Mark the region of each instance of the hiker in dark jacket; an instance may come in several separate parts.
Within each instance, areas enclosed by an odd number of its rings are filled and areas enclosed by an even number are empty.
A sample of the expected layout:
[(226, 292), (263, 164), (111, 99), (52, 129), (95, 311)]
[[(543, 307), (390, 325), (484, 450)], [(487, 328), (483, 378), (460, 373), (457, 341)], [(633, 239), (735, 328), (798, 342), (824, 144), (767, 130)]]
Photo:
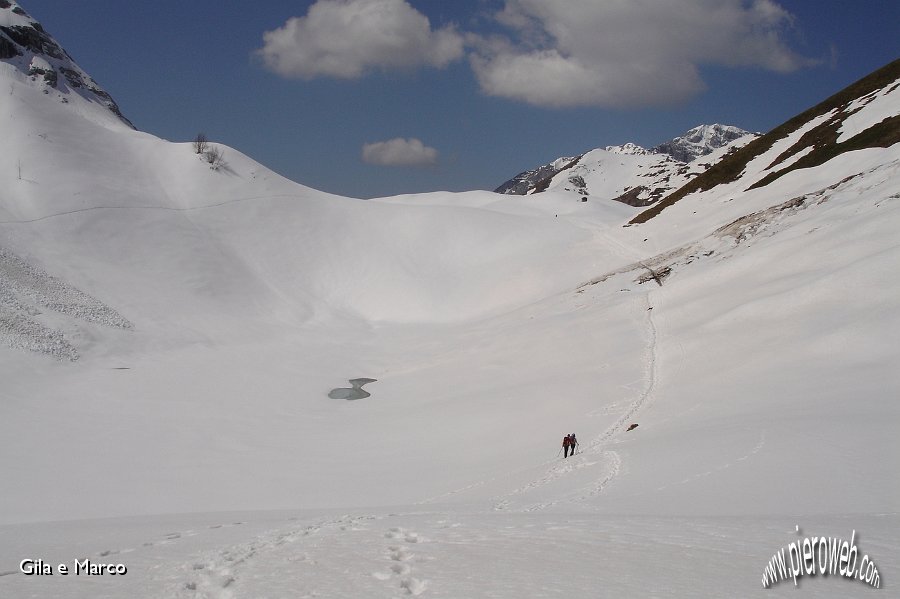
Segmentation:
[(577, 447), (578, 446), (578, 442), (575, 433), (571, 433), (569, 436), (570, 441), (571, 455), (574, 455)]

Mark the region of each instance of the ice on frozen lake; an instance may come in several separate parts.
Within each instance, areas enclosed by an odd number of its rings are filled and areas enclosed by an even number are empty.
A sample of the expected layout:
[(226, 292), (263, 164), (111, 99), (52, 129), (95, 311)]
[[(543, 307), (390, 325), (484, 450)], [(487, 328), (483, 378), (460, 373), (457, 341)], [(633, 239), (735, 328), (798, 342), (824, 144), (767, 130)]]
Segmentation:
[(333, 399), (356, 400), (371, 397), (370, 393), (361, 388), (365, 385), (377, 381), (377, 379), (367, 378), (357, 378), (348, 380), (352, 386), (351, 388), (336, 388), (329, 392), (328, 396)]

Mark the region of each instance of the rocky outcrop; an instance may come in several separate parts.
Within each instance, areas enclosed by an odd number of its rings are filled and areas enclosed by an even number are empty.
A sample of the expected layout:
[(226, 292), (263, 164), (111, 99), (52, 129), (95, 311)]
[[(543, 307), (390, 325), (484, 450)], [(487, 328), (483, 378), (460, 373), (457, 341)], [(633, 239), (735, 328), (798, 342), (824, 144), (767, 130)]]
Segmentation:
[(718, 124), (701, 125), (690, 130), (685, 134), (650, 149), (652, 153), (666, 154), (681, 162), (690, 162), (747, 135), (751, 135), (751, 133), (737, 127)]
[(632, 174), (641, 177), (640, 181), (622, 181), (622, 186), (616, 194), (604, 197), (636, 206), (649, 206), (682, 184), (685, 177), (691, 177), (709, 168), (710, 164), (700, 164), (695, 160), (744, 137), (755, 135), (737, 127), (717, 124), (696, 126), (685, 134), (649, 150), (633, 143), (604, 147), (603, 153), (595, 150), (576, 158), (562, 157), (550, 163), (519, 174), (496, 189), (497, 193), (522, 195), (544, 191), (559, 182), (555, 177), (564, 171), (580, 164), (583, 172), (572, 173), (565, 191), (573, 191), (583, 196), (592, 194), (590, 182), (585, 180), (585, 174), (603, 168), (602, 164), (595, 164), (596, 160), (608, 160), (611, 155), (647, 157), (646, 171)]
[(577, 161), (579, 157), (561, 157), (548, 164), (520, 173), (494, 190), (496, 193), (500, 193), (512, 195), (525, 195), (536, 188), (543, 182), (549, 183), (553, 176), (569, 167)]
[[(689, 195), (741, 180), (747, 181), (747, 189), (764, 187), (789, 172), (821, 165), (842, 153), (868, 148), (887, 147), (900, 142), (900, 115), (889, 113), (882, 108), (872, 112), (877, 115), (867, 127), (856, 125), (857, 133), (842, 140), (839, 134), (845, 121), (864, 109), (878, 97), (890, 95), (900, 88), (900, 58), (877, 70), (789, 120), (714, 164), (701, 175), (671, 193), (653, 206), (634, 217), (628, 224), (641, 224), (655, 217), (665, 209)], [(768, 159), (777, 143), (804, 128), (808, 129), (793, 145)], [(762, 172), (753, 172), (754, 181), (746, 172), (749, 165), (758, 158), (769, 162)], [(814, 123), (828, 115), (827, 119)]]
[(40, 24), (28, 15), (17, 3), (6, 0), (0, 0), (0, 14), (9, 11), (5, 19), (0, 19), (6, 25), (0, 25), (0, 59), (8, 62), (35, 80), (41, 78), (48, 88), (58, 90), (62, 95), (74, 89), (82, 96), (105, 106), (129, 126), (134, 127), (123, 115), (113, 98), (76, 64), (71, 57)]

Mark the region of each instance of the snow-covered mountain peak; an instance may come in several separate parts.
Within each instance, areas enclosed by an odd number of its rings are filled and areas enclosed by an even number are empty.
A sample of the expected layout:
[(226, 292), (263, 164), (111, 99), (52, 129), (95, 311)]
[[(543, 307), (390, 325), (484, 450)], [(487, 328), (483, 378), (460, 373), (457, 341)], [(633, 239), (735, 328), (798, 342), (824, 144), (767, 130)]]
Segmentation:
[(746, 191), (767, 186), (787, 174), (820, 166), (842, 155), (873, 148), (888, 148), (900, 142), (900, 116), (898, 112), (900, 81), (900, 60), (895, 60), (761, 136), (741, 138), (730, 145), (729, 149), (742, 144), (741, 149), (726, 156), (719, 150), (719, 159), (702, 174), (633, 219), (630, 224), (643, 223), (659, 214), (665, 208), (697, 192), (724, 193), (728, 198), (736, 190)]
[[(758, 136), (735, 126), (714, 124), (694, 127), (683, 135), (650, 149), (631, 142), (620, 145), (612, 145), (589, 151), (576, 159), (563, 157), (543, 166), (521, 173), (494, 190), (499, 193), (521, 195), (550, 190), (574, 192), (580, 196), (594, 195), (604, 199), (613, 199), (637, 206), (649, 205), (674, 190), (721, 158), (731, 147), (748, 143)], [(696, 161), (703, 156), (709, 156), (706, 160)]]
[(622, 145), (608, 146), (605, 149), (606, 151), (614, 154), (631, 155), (644, 155), (649, 153), (648, 150), (636, 144), (630, 142)]
[(683, 135), (655, 147), (651, 151), (655, 153), (667, 154), (682, 162), (691, 162), (697, 158), (703, 156), (736, 140), (753, 134), (738, 127), (716, 123), (709, 125), (700, 125), (691, 129)]
[(15, 2), (0, 0), (0, 26), (23, 26), (27, 27), (36, 22)]
[(123, 115), (113, 98), (85, 72), (50, 34), (15, 1), (0, 0), (0, 69), (0, 73), (25, 81), (40, 88), (44, 93), (68, 104), (72, 98), (77, 97), (103, 106), (129, 127), (134, 127)]

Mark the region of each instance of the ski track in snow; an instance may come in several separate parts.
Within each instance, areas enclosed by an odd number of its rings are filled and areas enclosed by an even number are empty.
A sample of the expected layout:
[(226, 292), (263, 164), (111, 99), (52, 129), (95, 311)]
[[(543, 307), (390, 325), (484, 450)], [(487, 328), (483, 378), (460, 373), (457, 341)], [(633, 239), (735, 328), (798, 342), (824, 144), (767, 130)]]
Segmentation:
[(434, 503), (442, 499), (448, 498), (473, 489), (481, 487), (491, 481), (496, 480), (496, 478), (491, 479), (484, 479), (468, 485), (418, 501), (413, 504), (416, 505), (425, 505)]
[[(602, 433), (590, 441), (582, 451), (567, 459), (555, 458), (539, 464), (536, 468), (547, 468), (542, 475), (506, 493), (494, 496), (491, 500), (493, 509), (500, 511), (517, 511), (530, 512), (542, 510), (562, 503), (581, 502), (599, 495), (621, 473), (622, 459), (618, 453), (606, 447), (623, 431), (638, 412), (649, 404), (657, 387), (658, 375), (658, 329), (654, 319), (654, 308), (658, 309), (661, 304), (652, 305), (651, 296), (654, 292), (648, 289), (634, 303), (637, 318), (645, 320), (641, 326), (645, 329), (647, 337), (644, 366), (643, 387), (637, 398), (628, 405), (616, 421)], [(516, 508), (512, 507), (512, 499), (555, 482), (572, 473), (602, 464), (603, 474), (578, 494)], [(533, 466), (486, 479), (419, 501), (416, 505), (430, 504), (535, 468)], [(631, 252), (617, 242), (613, 242), (618, 246)]]
[(657, 488), (657, 492), (673, 486), (685, 484), (711, 475), (729, 468), (733, 465), (737, 464), (750, 458), (761, 450), (765, 444), (766, 438), (766, 430), (763, 430), (756, 445), (743, 455), (731, 461), (726, 462), (714, 468), (707, 471), (695, 474), (675, 483), (664, 485)]
[[(530, 512), (542, 510), (562, 503), (581, 502), (601, 494), (621, 472), (622, 460), (619, 453), (607, 448), (642, 409), (646, 408), (654, 398), (659, 378), (658, 370), (659, 332), (654, 315), (663, 304), (658, 290), (648, 290), (633, 303), (637, 319), (644, 320), (640, 326), (646, 331), (647, 338), (644, 363), (643, 388), (636, 399), (629, 404), (616, 421), (603, 432), (589, 442), (584, 450), (567, 459), (554, 458), (536, 466), (536, 468), (547, 468), (542, 475), (510, 491), (491, 498), (493, 509), (499, 511), (515, 511)], [(600, 464), (604, 472), (591, 484), (576, 494), (514, 508), (512, 499), (553, 483), (585, 468), (591, 468)], [(419, 501), (416, 505), (430, 504), (535, 468), (534, 466), (477, 481), (468, 485)], [(628, 259), (633, 259), (635, 252), (617, 241), (604, 235), (611, 247), (617, 247), (623, 251), (618, 254)], [(635, 264), (644, 265), (639, 259)], [(683, 357), (683, 348), (679, 348)]]
[(188, 207), (156, 206), (137, 205), (133, 206), (94, 206), (53, 213), (31, 219), (15, 220), (6, 220), (0, 221), (0, 225), (13, 224), (28, 224), (42, 221), (58, 217), (87, 212), (105, 210), (154, 210), (178, 212), (187, 212), (219, 207), (236, 203), (259, 200), (282, 198), (298, 198), (303, 196), (296, 194), (272, 194), (270, 195), (254, 196), (242, 198), (236, 198), (222, 202), (205, 205)]
[[(616, 421), (603, 432), (591, 440), (583, 451), (570, 458), (561, 460), (555, 459), (548, 462), (551, 466), (543, 475), (510, 492), (493, 498), (493, 510), (512, 510), (512, 498), (557, 481), (574, 472), (602, 463), (603, 474), (590, 485), (575, 495), (528, 505), (518, 511), (530, 512), (542, 510), (562, 503), (581, 502), (601, 494), (621, 472), (622, 460), (619, 453), (608, 448), (640, 411), (646, 408), (653, 400), (658, 384), (659, 331), (654, 316), (663, 304), (660, 300), (658, 290), (648, 290), (635, 299), (634, 309), (644, 321), (643, 326), (647, 336), (644, 365), (643, 388), (636, 399), (629, 404)], [(623, 245), (613, 240), (613, 244), (630, 253)], [(455, 492), (485, 484), (480, 482)]]
[(651, 302), (649, 290), (643, 297), (643, 301), (638, 306), (646, 315), (646, 328), (648, 336), (644, 369), (645, 387), (635, 401), (630, 404), (619, 418), (605, 431), (590, 442), (588, 450), (597, 450), (609, 442), (612, 438), (623, 430), (630, 420), (643, 408), (647, 405), (653, 396), (657, 385), (658, 377), (658, 330), (653, 316), (655, 308), (660, 308), (660, 302), (655, 307)]
[[(635, 400), (629, 404), (613, 424), (589, 442), (585, 450), (573, 458), (550, 461), (538, 467), (550, 466), (541, 476), (505, 494), (493, 498), (494, 510), (514, 510), (512, 498), (550, 484), (584, 468), (595, 466), (602, 460), (605, 473), (590, 487), (574, 497), (563, 497), (518, 508), (518, 511), (537, 511), (565, 502), (579, 502), (600, 494), (621, 473), (622, 461), (618, 453), (608, 448), (625, 429), (638, 413), (646, 409), (656, 398), (659, 381), (659, 350), (660, 340), (659, 321), (665, 321), (665, 288), (650, 264), (666, 266), (681, 255), (703, 252), (702, 242), (660, 254), (657, 258), (664, 258), (661, 263), (658, 259), (637, 259), (635, 252), (611, 236), (603, 235), (607, 247), (620, 249), (620, 256), (632, 261), (629, 265), (616, 270), (593, 282), (598, 282), (614, 274), (624, 274), (642, 268), (651, 273), (641, 281), (649, 286), (654, 280), (660, 287), (646, 290), (634, 303), (634, 311), (645, 314), (644, 328), (647, 336), (644, 369), (644, 387)], [(776, 205), (764, 210), (749, 214), (712, 234), (721, 237), (725, 232), (750, 222), (754, 232), (814, 203), (822, 203), (830, 198), (829, 192), (835, 192), (855, 179), (857, 174), (827, 187), (805, 194), (786, 203)], [(758, 443), (745, 455), (706, 472), (698, 473), (674, 484), (684, 484), (725, 469), (758, 453), (765, 443), (766, 431), (763, 429)], [(680, 357), (675, 366), (679, 368), (683, 365), (685, 352), (681, 342), (676, 339), (671, 344)], [(455, 493), (484, 484), (483, 481), (450, 493)], [(744, 239), (735, 232), (735, 245)], [(608, 405), (603, 413), (611, 412)], [(657, 490), (661, 490), (673, 485), (666, 485)], [(778, 231), (769, 231), (770, 236)]]

